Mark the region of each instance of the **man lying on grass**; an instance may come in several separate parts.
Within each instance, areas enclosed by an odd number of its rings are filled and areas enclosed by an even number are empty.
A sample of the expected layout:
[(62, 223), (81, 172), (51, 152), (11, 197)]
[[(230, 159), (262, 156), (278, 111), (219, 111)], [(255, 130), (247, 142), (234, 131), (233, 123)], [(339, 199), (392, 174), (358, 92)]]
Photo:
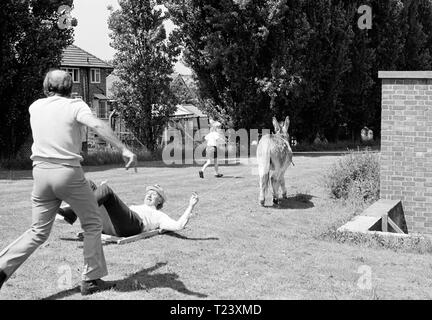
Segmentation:
[[(166, 214), (161, 211), (162, 208), (167, 199), (165, 194), (163, 188), (157, 185), (147, 187), (143, 205), (127, 206), (106, 183), (98, 187), (91, 181), (89, 181), (99, 206), (103, 222), (103, 233), (109, 235), (121, 237), (127, 237), (139, 234), (143, 232), (159, 229), (162, 231), (178, 231), (184, 228), (192, 214), (193, 209), (199, 200), (197, 194), (193, 193), (191, 197), (187, 208), (181, 217), (177, 220), (172, 219)], [(65, 221), (72, 225), (76, 221), (77, 217), (71, 207), (64, 207), (59, 209), (58, 214), (64, 217)]]

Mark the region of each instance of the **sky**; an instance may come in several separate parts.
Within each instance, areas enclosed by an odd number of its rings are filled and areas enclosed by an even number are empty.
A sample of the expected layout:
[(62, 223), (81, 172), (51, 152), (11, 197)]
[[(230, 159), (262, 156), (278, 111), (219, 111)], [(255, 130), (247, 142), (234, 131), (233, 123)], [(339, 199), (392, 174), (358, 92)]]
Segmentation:
[[(74, 44), (101, 59), (106, 60), (110, 60), (113, 58), (115, 51), (109, 44), (110, 42), (108, 24), (109, 10), (106, 8), (110, 5), (115, 9), (119, 9), (118, 0), (74, 0), (74, 7), (70, 14), (77, 19), (79, 24), (74, 28), (75, 38)], [(191, 70), (181, 63), (177, 63), (175, 66), (175, 71), (182, 74), (191, 74)], [(168, 34), (175, 27), (171, 21), (166, 21), (165, 26)]]

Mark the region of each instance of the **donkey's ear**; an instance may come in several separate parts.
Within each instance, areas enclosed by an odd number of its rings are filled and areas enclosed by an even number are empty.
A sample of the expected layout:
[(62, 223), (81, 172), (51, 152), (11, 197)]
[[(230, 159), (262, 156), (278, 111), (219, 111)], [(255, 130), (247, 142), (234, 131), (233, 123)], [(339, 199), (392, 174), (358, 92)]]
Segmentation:
[(284, 123), (284, 128), (285, 126), (286, 130), (288, 130), (290, 123), (289, 116), (287, 116)]
[(275, 116), (274, 118), (273, 116), (272, 121), (275, 131), (276, 132), (280, 131), (280, 126)]

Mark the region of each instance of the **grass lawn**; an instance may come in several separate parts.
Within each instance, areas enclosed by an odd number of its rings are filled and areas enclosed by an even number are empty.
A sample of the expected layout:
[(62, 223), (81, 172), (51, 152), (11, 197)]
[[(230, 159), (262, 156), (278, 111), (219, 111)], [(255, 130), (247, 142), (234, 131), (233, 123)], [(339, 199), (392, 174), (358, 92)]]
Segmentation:
[[(205, 179), (198, 178), (198, 166), (166, 167), (156, 162), (142, 163), (137, 173), (113, 166), (85, 168), (88, 177), (99, 183), (104, 180), (129, 204), (142, 203), (145, 186), (158, 183), (165, 188), (168, 198), (164, 211), (176, 217), (180, 215), (187, 205), (191, 192), (196, 191), (200, 197), (195, 216), (184, 231), (162, 235), (124, 245), (105, 245), (104, 250), (109, 270), (108, 280), (114, 280), (118, 283), (115, 289), (83, 298), (76, 288), (79, 283), (82, 265), (82, 243), (75, 240), (75, 234), (80, 231), (79, 224), (71, 226), (56, 221), (50, 239), (31, 256), (4, 285), (0, 293), (0, 299), (264, 299), (432, 299), (432, 260), (430, 254), (415, 254), (341, 243), (320, 238), (321, 234), (336, 224), (340, 225), (351, 217), (352, 211), (332, 200), (322, 186), (322, 173), (339, 158), (334, 156), (312, 157), (296, 156), (295, 165), (287, 170), (286, 177), (289, 199), (284, 201), (280, 208), (267, 207), (263, 208), (258, 205), (258, 178), (250, 166), (242, 165), (221, 166), (221, 171), (225, 176), (220, 179), (213, 178), (213, 167), (207, 170)], [(0, 247), (4, 248), (30, 226), (31, 220), (30, 196), (32, 185), (31, 171), (2, 171), (0, 175)], [(358, 284), (363, 266), (371, 267), (372, 289), (362, 289)], [(72, 274), (72, 285), (69, 289), (59, 286), (59, 280), (64, 274), (65, 267), (70, 267)]]

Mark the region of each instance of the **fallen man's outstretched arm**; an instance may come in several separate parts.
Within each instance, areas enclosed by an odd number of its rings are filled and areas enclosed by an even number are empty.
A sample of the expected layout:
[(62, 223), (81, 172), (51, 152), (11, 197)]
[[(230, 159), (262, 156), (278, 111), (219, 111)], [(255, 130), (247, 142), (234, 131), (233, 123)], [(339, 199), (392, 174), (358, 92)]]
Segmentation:
[(177, 231), (181, 230), (185, 227), (189, 220), (192, 214), (193, 209), (198, 202), (199, 200), (197, 193), (193, 193), (190, 199), (189, 204), (182, 216), (176, 221), (165, 215), (161, 219), (159, 229), (160, 227), (161, 232), (164, 231)]

